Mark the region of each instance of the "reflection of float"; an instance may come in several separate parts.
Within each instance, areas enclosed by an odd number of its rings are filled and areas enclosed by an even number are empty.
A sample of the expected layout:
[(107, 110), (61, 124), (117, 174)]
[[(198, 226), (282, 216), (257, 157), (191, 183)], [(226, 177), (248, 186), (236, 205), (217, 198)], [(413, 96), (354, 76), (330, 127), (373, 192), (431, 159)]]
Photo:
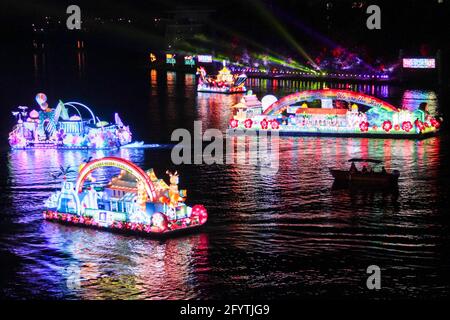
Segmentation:
[[(76, 102), (68, 102), (64, 103), (60, 101), (55, 109), (50, 108), (47, 103), (47, 98), (45, 94), (41, 93), (36, 95), (36, 101), (40, 107), (39, 111), (34, 110), (27, 112), (28, 107), (18, 107), (22, 110), (12, 114), (18, 118), (17, 123), (9, 135), (9, 143), (13, 149), (51, 148), (72, 149), (113, 149), (131, 143), (132, 135), (128, 126), (124, 125), (116, 112), (115, 117), (115, 124), (110, 124), (107, 122), (99, 120), (94, 114), (91, 109), (83, 104)], [(80, 110), (85, 110), (90, 114), (90, 119), (83, 119)], [(69, 115), (69, 109), (75, 111), (75, 114)]]
[(226, 67), (224, 62), (223, 69), (219, 71), (217, 77), (213, 77), (207, 76), (206, 70), (202, 67), (197, 68), (197, 75), (199, 76), (197, 88), (197, 92), (204, 92), (227, 93), (242, 93), (247, 91), (245, 84), (247, 77), (244, 73), (238, 76), (231, 74), (230, 70)]
[(429, 114), (426, 108), (426, 103), (421, 105), (414, 111), (399, 109), (386, 102), (379, 99), (362, 93), (344, 90), (325, 89), (298, 92), (287, 96), (279, 100), (273, 96), (266, 96), (262, 99), (262, 103), (249, 105), (242, 102), (234, 107), (235, 113), (229, 124), (230, 129), (241, 129), (261, 131), (276, 131), (282, 134), (293, 135), (361, 136), (374, 137), (417, 138), (426, 137), (438, 132), (442, 121)]
[[(156, 177), (153, 170), (144, 171), (133, 163), (118, 157), (107, 157), (81, 164), (76, 184), (66, 181), (64, 172), (64, 180), (61, 190), (54, 193), (45, 202), (47, 208), (44, 212), (44, 218), (60, 222), (150, 234), (164, 234), (189, 229), (203, 225), (207, 219), (207, 210), (201, 205), (196, 205), (191, 208), (184, 203), (186, 196), (186, 190), (178, 190), (178, 174), (167, 172), (170, 177), (170, 185), (166, 184), (163, 180)], [(102, 167), (115, 167), (121, 169), (121, 173), (112, 179), (108, 185), (100, 187), (95, 186), (83, 187), (85, 180), (95, 181), (91, 174), (95, 170)]]

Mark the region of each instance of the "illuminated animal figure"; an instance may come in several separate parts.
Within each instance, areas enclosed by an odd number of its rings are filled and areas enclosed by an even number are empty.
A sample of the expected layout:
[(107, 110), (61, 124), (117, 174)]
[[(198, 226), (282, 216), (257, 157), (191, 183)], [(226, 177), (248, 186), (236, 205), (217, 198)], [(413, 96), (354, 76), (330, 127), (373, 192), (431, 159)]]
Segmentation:
[(187, 191), (185, 190), (179, 190), (178, 188), (179, 180), (179, 176), (176, 170), (175, 173), (171, 173), (170, 171), (166, 171), (166, 174), (168, 174), (170, 178), (170, 184), (168, 194), (168, 199), (166, 199), (166, 201), (168, 200), (168, 205), (173, 208), (177, 207), (179, 202), (184, 202), (186, 199)]

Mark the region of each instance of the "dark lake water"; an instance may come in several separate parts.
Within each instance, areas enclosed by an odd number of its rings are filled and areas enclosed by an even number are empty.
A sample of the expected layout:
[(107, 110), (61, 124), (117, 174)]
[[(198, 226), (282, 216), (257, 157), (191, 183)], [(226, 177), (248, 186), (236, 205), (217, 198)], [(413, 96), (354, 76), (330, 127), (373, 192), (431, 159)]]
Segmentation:
[[(170, 159), (170, 135), (175, 128), (192, 129), (194, 120), (203, 120), (203, 128), (226, 129), (231, 112), (230, 106), (240, 99), (241, 95), (196, 94), (194, 75), (152, 70), (143, 67), (123, 65), (121, 58), (97, 59), (82, 54), (56, 59), (37, 54), (7, 66), (1, 77), (2, 134), (0, 216), (0, 296), (4, 298), (119, 299), (193, 299), (258, 298), (281, 299), (301, 297), (428, 298), (448, 297), (450, 289), (450, 266), (449, 139), (447, 134), (420, 141), (344, 138), (280, 137), (279, 170), (274, 176), (261, 175), (257, 166), (238, 164), (173, 166)], [(188, 204), (204, 204), (209, 213), (209, 222), (201, 232), (166, 240), (157, 240), (61, 225), (42, 221), (43, 202), (60, 184), (49, 178), (49, 174), (61, 165), (77, 165), (88, 156), (99, 157), (106, 155), (116, 155), (132, 160), (144, 168), (153, 168), (162, 178), (166, 169), (177, 169), (181, 176), (180, 187), (188, 189)], [(52, 150), (10, 151), (6, 144), (8, 131), (13, 122), (8, 112), (19, 105), (34, 105), (34, 95), (40, 91), (46, 92), (52, 105), (59, 99), (80, 101), (92, 107), (101, 119), (112, 120), (114, 112), (118, 111), (124, 122), (130, 124), (137, 139), (150, 143), (161, 143), (161, 147), (113, 151), (58, 151)], [(438, 91), (384, 85), (342, 84), (307, 81), (249, 80), (249, 87), (260, 96), (270, 92), (279, 96), (298, 90), (331, 87), (362, 91), (387, 100), (396, 105), (415, 106), (425, 99), (433, 110), (445, 109)], [(398, 192), (376, 192), (333, 190), (328, 168), (346, 166), (350, 157), (372, 157), (384, 160), (387, 167), (401, 170)], [(377, 264), (382, 270), (382, 289), (376, 293), (366, 288), (366, 267)], [(74, 272), (80, 275), (82, 286), (73, 288), (68, 281)], [(98, 171), (98, 177), (106, 181), (115, 170)]]

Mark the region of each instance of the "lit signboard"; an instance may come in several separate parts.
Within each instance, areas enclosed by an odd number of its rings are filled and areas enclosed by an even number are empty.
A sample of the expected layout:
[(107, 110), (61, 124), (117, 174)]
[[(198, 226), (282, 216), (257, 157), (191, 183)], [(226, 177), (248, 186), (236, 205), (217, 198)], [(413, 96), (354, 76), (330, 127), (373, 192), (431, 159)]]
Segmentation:
[(184, 60), (185, 65), (191, 66), (195, 66), (195, 61), (193, 57), (194, 56), (186, 56), (185, 55)]
[(166, 63), (169, 64), (175, 65), (176, 63), (175, 54), (166, 54)]
[(435, 59), (433, 58), (403, 58), (403, 68), (426, 69), (434, 69), (435, 67)]
[(197, 59), (199, 63), (212, 63), (212, 56), (210, 55), (197, 55)]

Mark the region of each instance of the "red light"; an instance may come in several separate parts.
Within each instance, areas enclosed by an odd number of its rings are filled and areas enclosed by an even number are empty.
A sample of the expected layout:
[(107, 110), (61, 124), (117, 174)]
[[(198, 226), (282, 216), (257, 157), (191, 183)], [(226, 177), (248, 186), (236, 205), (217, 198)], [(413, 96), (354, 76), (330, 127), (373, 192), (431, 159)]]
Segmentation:
[(261, 122), (261, 128), (263, 129), (267, 129), (268, 127), (268, 121), (265, 119), (264, 118)]
[(367, 132), (369, 128), (369, 123), (365, 121), (362, 121), (359, 126), (361, 131), (363, 132)]
[(383, 130), (386, 130), (384, 131), (388, 132), (392, 129), (392, 125), (391, 121), (387, 120), (383, 122), (382, 126)]
[(238, 120), (234, 119), (231, 119), (230, 122), (230, 126), (233, 128), (237, 128), (238, 126), (238, 122), (239, 124)]
[(407, 132), (409, 132), (413, 127), (411, 122), (409, 121), (404, 121), (402, 124), (402, 129)]

